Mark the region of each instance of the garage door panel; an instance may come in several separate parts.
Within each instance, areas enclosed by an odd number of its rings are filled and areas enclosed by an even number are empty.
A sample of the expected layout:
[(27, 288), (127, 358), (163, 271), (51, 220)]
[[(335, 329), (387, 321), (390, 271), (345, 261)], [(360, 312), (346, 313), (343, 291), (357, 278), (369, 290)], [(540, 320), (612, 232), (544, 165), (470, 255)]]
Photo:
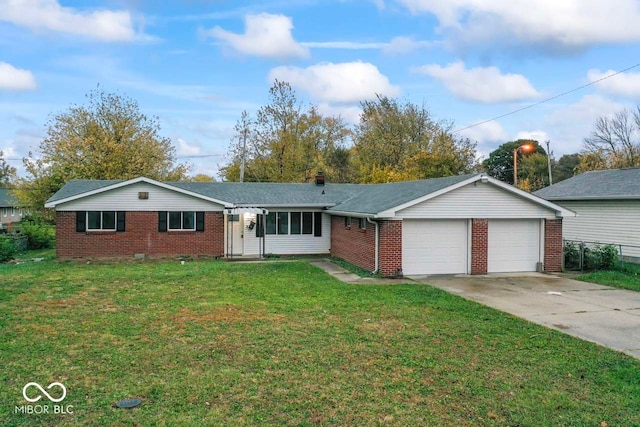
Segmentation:
[(539, 220), (526, 219), (528, 220), (490, 220), (488, 226), (488, 273), (505, 272), (525, 272), (536, 271), (537, 263), (540, 259), (540, 224)]
[(467, 220), (403, 220), (403, 245), (402, 254), (404, 274), (410, 275), (427, 274), (455, 274), (466, 273), (467, 259)]

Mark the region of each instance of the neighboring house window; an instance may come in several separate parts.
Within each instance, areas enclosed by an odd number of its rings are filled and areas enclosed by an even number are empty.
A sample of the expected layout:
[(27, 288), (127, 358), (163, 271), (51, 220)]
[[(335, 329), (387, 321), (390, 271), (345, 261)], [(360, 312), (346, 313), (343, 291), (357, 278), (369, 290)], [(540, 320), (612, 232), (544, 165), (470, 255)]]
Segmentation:
[[(266, 215), (265, 232), (268, 235), (285, 235), (289, 234), (296, 235), (305, 234), (309, 235), (313, 234), (316, 238), (322, 236), (322, 212), (271, 212)], [(258, 215), (256, 225), (256, 237), (263, 237), (263, 215)]]
[(122, 211), (76, 211), (76, 232), (97, 231), (111, 231), (124, 232), (126, 229), (126, 213)]
[(160, 211), (158, 217), (158, 228), (159, 232), (176, 231), (204, 231), (204, 212), (182, 211)]
[(8, 216), (8, 210), (7, 208), (3, 208), (3, 216), (6, 217)]
[(11, 216), (15, 216), (16, 215), (15, 210), (16, 209), (12, 207), (11, 210)]
[(363, 230), (366, 230), (367, 226), (367, 222), (366, 218), (360, 218), (359, 223), (359, 228)]
[(345, 227), (351, 227), (351, 217), (345, 217)]

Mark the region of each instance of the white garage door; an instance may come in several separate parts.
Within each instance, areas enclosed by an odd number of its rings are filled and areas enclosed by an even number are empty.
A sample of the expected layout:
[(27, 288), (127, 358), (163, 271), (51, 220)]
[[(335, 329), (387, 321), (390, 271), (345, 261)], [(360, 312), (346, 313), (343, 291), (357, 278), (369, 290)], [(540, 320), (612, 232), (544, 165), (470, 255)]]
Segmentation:
[(536, 271), (537, 263), (540, 259), (540, 220), (488, 220), (488, 273), (503, 272), (527, 272)]
[(402, 226), (402, 258), (403, 274), (408, 275), (437, 274), (464, 274), (467, 270), (467, 254), (468, 250), (467, 237), (467, 220), (413, 220), (405, 219)]

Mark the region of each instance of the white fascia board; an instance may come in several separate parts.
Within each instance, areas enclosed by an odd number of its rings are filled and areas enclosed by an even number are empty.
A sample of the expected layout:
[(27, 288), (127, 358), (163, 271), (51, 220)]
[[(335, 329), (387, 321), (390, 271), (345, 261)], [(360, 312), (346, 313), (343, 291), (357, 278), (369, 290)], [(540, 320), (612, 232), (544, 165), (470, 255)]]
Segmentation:
[(225, 206), (226, 207), (233, 207), (231, 203), (209, 197), (173, 186), (168, 184), (144, 177), (140, 177), (125, 181), (124, 181), (72, 196), (51, 202), (45, 204), (45, 208), (55, 208), (57, 205), (98, 194), (141, 182), (143, 182), (173, 191), (201, 199)]

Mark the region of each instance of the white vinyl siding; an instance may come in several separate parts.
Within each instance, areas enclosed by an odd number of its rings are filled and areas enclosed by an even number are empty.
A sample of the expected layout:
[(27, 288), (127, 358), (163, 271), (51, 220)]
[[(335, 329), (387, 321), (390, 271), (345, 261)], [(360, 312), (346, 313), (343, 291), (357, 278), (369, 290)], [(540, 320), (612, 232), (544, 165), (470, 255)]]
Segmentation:
[(398, 217), (407, 219), (412, 218), (539, 218), (556, 219), (556, 212), (505, 190), (490, 183), (483, 183), (478, 181), (452, 191), (396, 212)]
[(525, 272), (536, 272), (537, 264), (542, 258), (540, 240), (541, 220), (521, 220), (488, 220), (488, 273)]
[(468, 258), (468, 220), (404, 220), (402, 227), (402, 261), (403, 275), (448, 274), (463, 274), (467, 272)]
[[(141, 182), (72, 201), (56, 206), (57, 211), (97, 211), (104, 210), (127, 211), (174, 211), (178, 209), (185, 211), (222, 211), (224, 206), (147, 183)], [(141, 200), (137, 197), (139, 192), (149, 192), (148, 200)]]
[[(325, 254), (330, 252), (331, 235), (331, 217), (323, 212), (322, 217), (322, 236), (317, 237), (312, 234), (287, 234), (275, 235), (269, 234), (265, 236), (266, 254), (294, 255), (295, 254)], [(260, 246), (262, 243), (262, 238), (256, 237), (256, 229), (250, 230), (248, 228), (253, 216), (249, 215), (245, 215), (244, 222), (244, 255), (258, 255), (260, 252)], [(285, 212), (311, 212), (306, 208), (290, 208)], [(276, 210), (269, 209), (269, 212), (279, 212)], [(253, 219), (255, 222), (255, 215)]]
[[(563, 239), (640, 246), (640, 200), (612, 200), (610, 201), (558, 201), (557, 203), (576, 212), (577, 217), (563, 219)], [(623, 256), (640, 257), (640, 248), (623, 248)]]

